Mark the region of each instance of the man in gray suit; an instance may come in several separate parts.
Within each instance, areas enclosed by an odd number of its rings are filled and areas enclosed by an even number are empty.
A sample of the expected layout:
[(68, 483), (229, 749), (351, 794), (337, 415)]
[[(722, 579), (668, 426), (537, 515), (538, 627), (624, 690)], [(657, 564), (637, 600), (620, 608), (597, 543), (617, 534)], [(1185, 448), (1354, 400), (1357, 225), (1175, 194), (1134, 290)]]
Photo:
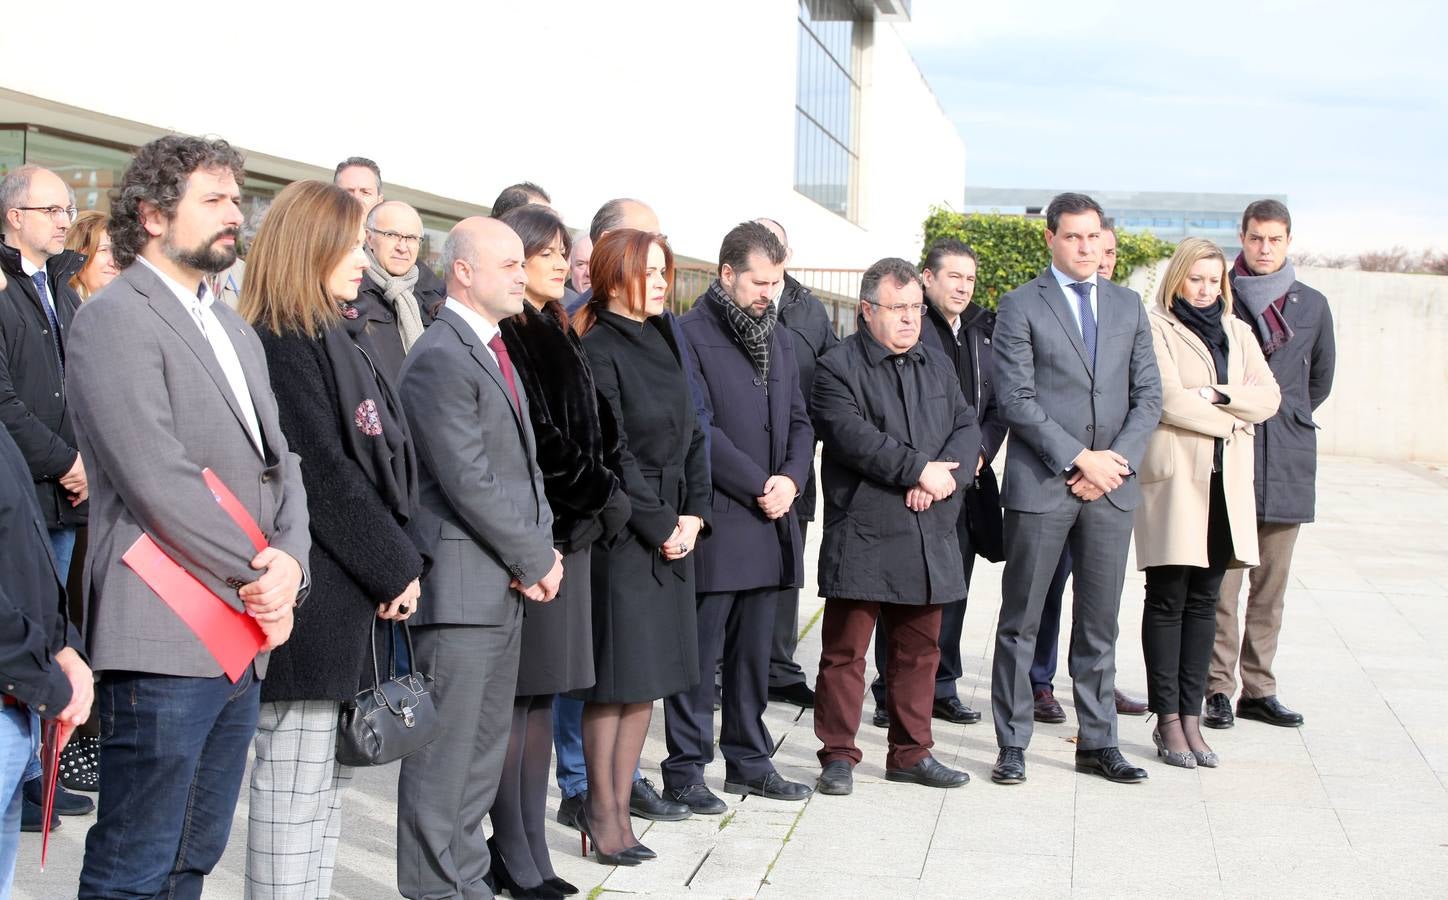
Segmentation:
[[(121, 559), (143, 534), (218, 598), (255, 616), (270, 650), (288, 638), (310, 548), (306, 502), (299, 466), (280, 428), (262, 347), (254, 331), (231, 309), (214, 301), (206, 278), (232, 265), (242, 216), (239, 206), (244, 161), (225, 141), (170, 135), (140, 148), (112, 197), (111, 247), (122, 273), (76, 313), (67, 354), (67, 388), (91, 489), (90, 534), (84, 573), (86, 643), (92, 666), (100, 674), (101, 790), (98, 820), (88, 834), (79, 897), (200, 896), (203, 879), (222, 856), (259, 711), (259, 684), (268, 662), (264, 651), (234, 684), (192, 629)], [(230, 488), (270, 541), (261, 554), (222, 508), (202, 478), (208, 467)]]
[(492, 898), (486, 879), (491, 861), (480, 826), (494, 799), (508, 740), (518, 665), (523, 599), (546, 602), (554, 598), (562, 577), (561, 555), (553, 549), (552, 515), (546, 501), (524, 392), (520, 389), (497, 325), (502, 319), (524, 310), (524, 245), (511, 228), (495, 220), (472, 217), (457, 224), (442, 248), (449, 295), (434, 323), (413, 346), (401, 370), (401, 396), (421, 462), (421, 500), (441, 521), (433, 565), (423, 584), (423, 600), (413, 620), (418, 668), (436, 678), (434, 698), (442, 730), (429, 746), (403, 760), (399, 783), (397, 874), (399, 891), (408, 898)]
[(1074, 592), (1069, 663), (1078, 718), (1077, 769), (1125, 783), (1144, 781), (1148, 773), (1127, 763), (1118, 750), (1114, 688), (1117, 621), (1134, 511), (1141, 495), (1133, 472), (1160, 417), (1162, 395), (1150, 328), (1139, 296), (1098, 276), (1103, 215), (1100, 205), (1084, 194), (1066, 193), (1055, 197), (1047, 208), (1045, 234), (1053, 263), (1040, 276), (1001, 298), (994, 338), (999, 406), (1011, 434), (1003, 487), (1006, 562), (992, 676), (992, 705), (1000, 754), (991, 776), (996, 783), (1015, 784), (1025, 780), (1024, 750), (1032, 734), (1034, 709), (1030, 673), (1046, 593), (1064, 546), (1071, 547)]

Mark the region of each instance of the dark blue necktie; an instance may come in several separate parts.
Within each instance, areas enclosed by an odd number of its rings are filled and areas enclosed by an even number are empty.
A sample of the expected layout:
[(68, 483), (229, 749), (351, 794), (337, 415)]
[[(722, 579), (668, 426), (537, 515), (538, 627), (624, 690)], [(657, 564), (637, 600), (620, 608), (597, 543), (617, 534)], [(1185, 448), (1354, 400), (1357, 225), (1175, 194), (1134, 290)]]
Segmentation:
[(48, 292), (47, 273), (42, 269), (31, 276), (48, 319), (58, 361), (63, 373), (64, 360), (59, 323)]
[(1093, 370), (1096, 360), (1097, 338), (1097, 323), (1091, 307), (1090, 299), (1093, 285), (1088, 282), (1077, 282), (1070, 285), (1077, 294), (1082, 336)]

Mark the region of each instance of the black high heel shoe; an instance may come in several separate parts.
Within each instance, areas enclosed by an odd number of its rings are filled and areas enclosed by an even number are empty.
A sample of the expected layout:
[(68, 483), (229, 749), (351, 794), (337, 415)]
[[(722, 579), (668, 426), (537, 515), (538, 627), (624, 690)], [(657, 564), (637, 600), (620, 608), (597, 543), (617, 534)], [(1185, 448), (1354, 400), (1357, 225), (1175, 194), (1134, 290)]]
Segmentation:
[(562, 900), (565, 894), (544, 882), (532, 887), (523, 887), (512, 877), (493, 839), (489, 837), (487, 844), (490, 855), (490, 873), (492, 877), (494, 890), (500, 892), (505, 891), (517, 900)]
[(579, 893), (579, 889), (574, 885), (561, 878), (555, 876), (544, 880), (543, 884), (554, 889), (565, 897), (574, 895)]
[(626, 848), (622, 853), (634, 856), (641, 860), (651, 860), (657, 858), (657, 853), (641, 843)]
[[(604, 865), (627, 867), (637, 866), (641, 864), (641, 860), (638, 856), (629, 854), (627, 850), (614, 854), (606, 853), (600, 850), (594, 840), (593, 855), (597, 862)], [(579, 808), (576, 819), (581, 835), (583, 855), (588, 856), (588, 842), (592, 841), (591, 826), (588, 817), (587, 804)]]

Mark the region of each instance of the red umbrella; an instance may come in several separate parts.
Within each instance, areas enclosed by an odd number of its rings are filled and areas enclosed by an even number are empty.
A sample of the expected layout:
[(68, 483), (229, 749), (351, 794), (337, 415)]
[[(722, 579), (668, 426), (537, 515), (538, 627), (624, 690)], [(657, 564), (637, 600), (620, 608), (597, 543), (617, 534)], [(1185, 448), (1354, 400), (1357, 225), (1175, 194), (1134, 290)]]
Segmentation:
[(44, 871), (52, 819), (54, 812), (54, 803), (59, 771), (59, 758), (61, 750), (73, 731), (73, 726), (64, 725), (57, 720), (44, 720), (42, 727), (42, 792), (44, 798), (42, 828), (42, 842), (40, 870)]

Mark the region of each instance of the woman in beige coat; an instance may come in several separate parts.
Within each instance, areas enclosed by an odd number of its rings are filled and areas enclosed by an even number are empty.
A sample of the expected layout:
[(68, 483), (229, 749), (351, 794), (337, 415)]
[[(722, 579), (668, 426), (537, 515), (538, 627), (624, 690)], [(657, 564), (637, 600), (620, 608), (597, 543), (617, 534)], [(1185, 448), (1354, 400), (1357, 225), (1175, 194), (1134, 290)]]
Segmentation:
[(1169, 263), (1149, 319), (1162, 382), (1163, 412), (1140, 468), (1142, 499), (1134, 517), (1137, 563), (1147, 574), (1142, 631), (1150, 708), (1159, 718), (1152, 735), (1160, 756), (1178, 767), (1217, 766), (1218, 758), (1201, 736), (1200, 717), (1215, 632), (1215, 609), (1220, 585), (1227, 568), (1256, 566), (1253, 427), (1277, 412), (1280, 392), (1248, 324), (1231, 314), (1231, 290), (1223, 252), (1208, 240), (1188, 237), (1181, 243)]

